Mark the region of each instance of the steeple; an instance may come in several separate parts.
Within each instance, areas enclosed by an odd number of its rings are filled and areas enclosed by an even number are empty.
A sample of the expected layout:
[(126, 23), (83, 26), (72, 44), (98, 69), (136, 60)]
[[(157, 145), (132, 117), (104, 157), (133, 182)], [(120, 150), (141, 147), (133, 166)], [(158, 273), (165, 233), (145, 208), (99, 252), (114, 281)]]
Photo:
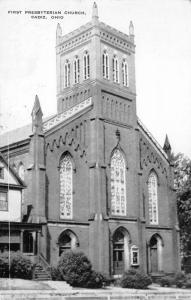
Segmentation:
[(62, 29), (60, 24), (58, 22), (56, 32), (56, 43), (58, 44), (62, 35)]
[(171, 154), (171, 147), (168, 137), (167, 133), (166, 135), (165, 142), (163, 148), (163, 149), (167, 155), (170, 160)]
[(31, 114), (32, 118), (32, 132), (35, 133), (42, 133), (42, 117), (43, 115), (39, 100), (38, 96), (36, 94), (35, 99), (35, 100), (32, 112)]
[(98, 8), (96, 2), (94, 2), (92, 10), (92, 20), (97, 21), (98, 21), (98, 17), (99, 19), (98, 14)]
[(129, 28), (129, 35), (131, 40), (134, 41), (134, 26), (132, 21), (130, 21)]

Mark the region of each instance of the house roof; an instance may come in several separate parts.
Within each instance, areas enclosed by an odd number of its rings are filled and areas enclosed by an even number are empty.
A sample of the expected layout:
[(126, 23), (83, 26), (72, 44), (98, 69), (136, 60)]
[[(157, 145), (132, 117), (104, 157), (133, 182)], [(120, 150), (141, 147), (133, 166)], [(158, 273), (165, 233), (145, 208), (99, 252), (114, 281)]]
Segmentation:
[(5, 166), (6, 164), (6, 168), (7, 166), (10, 173), (11, 171), (11, 173), (16, 179), (21, 188), (27, 187), (26, 186), (24, 182), (19, 176), (17, 173), (11, 166), (8, 162), (7, 160), (1, 152), (0, 153), (0, 160)]

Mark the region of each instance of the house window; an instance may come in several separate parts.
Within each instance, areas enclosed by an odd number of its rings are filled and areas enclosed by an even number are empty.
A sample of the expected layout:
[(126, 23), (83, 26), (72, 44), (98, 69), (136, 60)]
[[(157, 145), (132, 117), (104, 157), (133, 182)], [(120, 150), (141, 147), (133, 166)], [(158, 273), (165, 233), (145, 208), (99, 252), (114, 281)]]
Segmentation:
[(151, 224), (158, 224), (158, 200), (157, 189), (158, 183), (157, 176), (155, 172), (151, 172), (149, 176), (148, 183), (148, 191), (149, 209), (149, 220)]
[(123, 156), (120, 150), (116, 149), (113, 154), (111, 160), (111, 213), (114, 215), (126, 215), (126, 186), (125, 165), (125, 161)]
[(1, 167), (0, 165), (0, 179), (4, 179), (4, 167)]
[(74, 61), (74, 82), (75, 84), (79, 83), (80, 79), (80, 61), (78, 57), (76, 57)]
[(113, 57), (112, 63), (113, 67), (113, 81), (117, 83), (119, 83), (119, 68), (118, 59), (116, 55)]
[(90, 57), (88, 52), (86, 51), (84, 55), (84, 80), (85, 80), (89, 78), (90, 78)]
[(67, 154), (61, 159), (60, 164), (60, 218), (63, 219), (71, 219), (73, 215), (73, 207), (72, 209), (73, 203), (73, 178), (72, 174), (73, 172), (71, 155)]
[(122, 74), (123, 86), (124, 86), (128, 87), (129, 85), (128, 70), (128, 65), (126, 60), (123, 60), (122, 65)]
[(0, 211), (8, 211), (8, 202), (7, 193), (5, 192), (0, 192)]
[(65, 75), (65, 88), (70, 86), (70, 64), (68, 60), (67, 60), (65, 64), (65, 69), (64, 67)]
[(23, 180), (24, 180), (24, 176), (25, 170), (23, 165), (22, 162), (19, 166), (18, 171), (19, 177)]
[(103, 69), (103, 78), (108, 79), (109, 79), (109, 59), (108, 55), (106, 51), (105, 50), (102, 57)]
[(139, 264), (139, 249), (138, 247), (134, 245), (134, 246), (131, 247), (131, 265), (134, 266), (138, 266)]

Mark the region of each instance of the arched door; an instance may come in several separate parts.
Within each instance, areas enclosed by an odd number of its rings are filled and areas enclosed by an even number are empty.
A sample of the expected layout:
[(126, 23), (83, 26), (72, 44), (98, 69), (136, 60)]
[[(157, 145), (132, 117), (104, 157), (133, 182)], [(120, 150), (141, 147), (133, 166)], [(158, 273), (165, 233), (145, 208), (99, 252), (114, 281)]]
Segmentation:
[(79, 243), (77, 237), (72, 231), (68, 230), (65, 230), (60, 236), (58, 241), (59, 247), (59, 256), (64, 252), (68, 250), (74, 249), (79, 246)]
[(123, 274), (124, 271), (128, 269), (129, 265), (129, 236), (127, 232), (122, 228), (118, 228), (120, 229), (116, 230), (113, 236), (113, 271), (114, 275), (119, 275)]
[(159, 236), (155, 235), (151, 237), (150, 242), (150, 272), (152, 273), (156, 273), (162, 271), (162, 250), (163, 246), (162, 244), (162, 240)]

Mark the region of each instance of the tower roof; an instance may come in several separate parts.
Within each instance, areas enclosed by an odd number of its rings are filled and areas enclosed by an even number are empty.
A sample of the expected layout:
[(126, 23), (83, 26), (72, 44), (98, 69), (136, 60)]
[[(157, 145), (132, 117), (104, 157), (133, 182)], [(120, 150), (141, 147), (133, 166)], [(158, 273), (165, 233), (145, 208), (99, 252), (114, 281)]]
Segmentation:
[(167, 150), (171, 150), (171, 147), (168, 136), (166, 133), (165, 142), (163, 148), (166, 153)]
[(42, 110), (40, 104), (40, 102), (38, 96), (37, 94), (35, 97), (34, 107), (33, 105), (32, 114), (33, 117), (39, 113), (42, 115), (43, 115)]
[(98, 15), (98, 7), (96, 3), (96, 2), (93, 3), (92, 14), (92, 19), (96, 19), (94, 18), (98, 19), (99, 18)]

